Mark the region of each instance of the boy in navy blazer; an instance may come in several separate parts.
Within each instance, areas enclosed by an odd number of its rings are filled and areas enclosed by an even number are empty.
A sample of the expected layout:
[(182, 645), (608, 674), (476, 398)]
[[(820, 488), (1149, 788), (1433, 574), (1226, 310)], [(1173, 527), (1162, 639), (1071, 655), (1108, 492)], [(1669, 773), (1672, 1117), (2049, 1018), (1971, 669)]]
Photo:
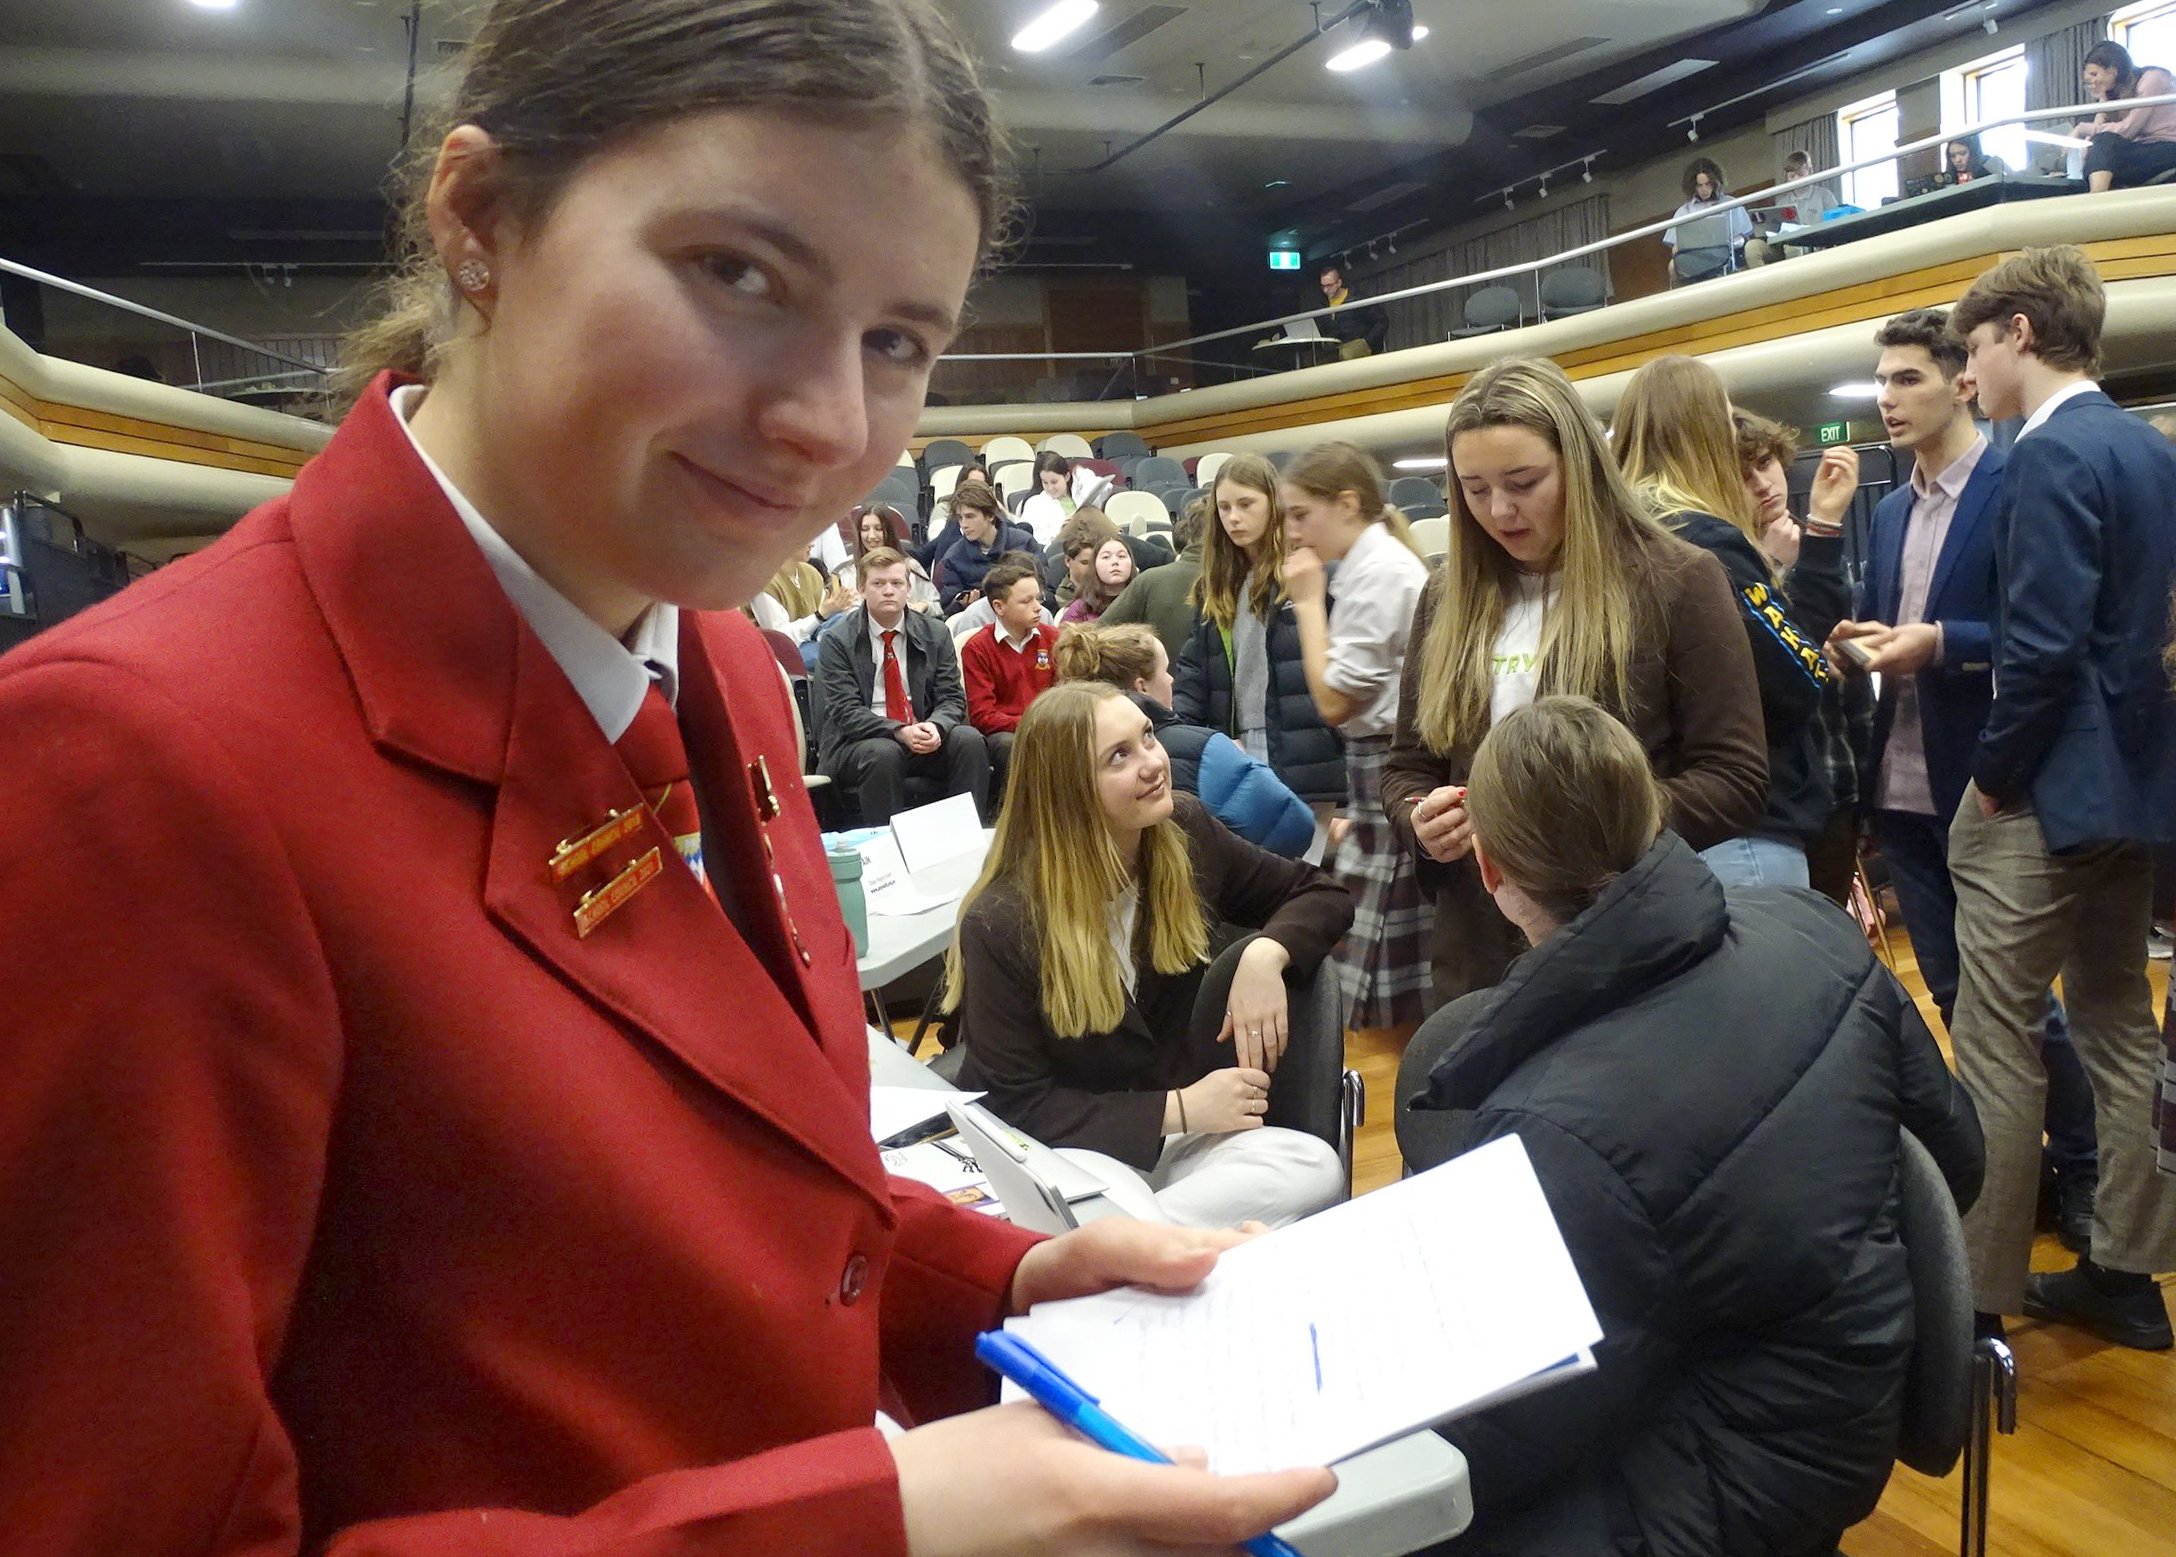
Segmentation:
[[(2152, 1274), (2176, 1268), (2176, 1180), (2155, 1172), (2153, 1097), (2161, 1054), (2145, 969), (2152, 879), (2149, 845), (2176, 837), (2176, 711), (2162, 664), (2176, 564), (2176, 456), (2153, 430), (2121, 409), (2094, 384), (2106, 294), (2083, 251), (2066, 246), (2022, 252), (1980, 276), (1953, 313), (1987, 415), (2026, 418), (2008, 458), (1994, 544), (2002, 593), (1991, 641), (1995, 692), (1950, 837), (1961, 971), (1953, 1039), (1960, 1074), (1979, 1108), (1987, 1143), (1987, 1187), (1965, 1222), (1980, 1310), (2077, 1324), (2121, 1345), (2157, 1349), (2172, 1345), (2169, 1316)], [(2089, 1254), (2070, 1270), (2027, 1278), (2045, 1080), (2041, 1052), (2044, 989), (2060, 973), (2076, 1046), (2096, 1094), (2103, 1157)]]
[[(1882, 688), (1874, 716), (1868, 821), (1896, 891), (1922, 976), (1946, 1023), (1953, 1023), (1958, 981), (1956, 898), (1948, 864), (1948, 831), (1967, 782), (1972, 754), (1992, 700), (1991, 633), (1997, 597), (1994, 539), (2005, 462), (1975, 424), (1966, 349), (1941, 309), (1899, 314), (1877, 331), (1879, 410), (1894, 448), (1912, 457), (1913, 475), (1877, 507), (1855, 620), (1837, 625), (1828, 654), (1842, 674), (1879, 672)], [(2066, 1247), (2083, 1254), (2090, 1235), (2097, 1171), (2093, 1092), (2070, 1041), (2062, 1006), (2049, 997), (2045, 1027), (2048, 1163), (2057, 1229)], [(1865, 663), (1840, 647), (1849, 638)]]

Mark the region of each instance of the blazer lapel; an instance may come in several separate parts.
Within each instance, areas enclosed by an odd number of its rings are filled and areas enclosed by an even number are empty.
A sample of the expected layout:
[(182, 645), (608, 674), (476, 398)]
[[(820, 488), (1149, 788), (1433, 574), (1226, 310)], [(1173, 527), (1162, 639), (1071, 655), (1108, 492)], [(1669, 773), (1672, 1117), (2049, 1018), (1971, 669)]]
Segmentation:
[[(850, 1054), (841, 1035), (822, 1047), (809, 1036), (808, 1012), (861, 1043), (857, 993), (842, 1021), (840, 993), (801, 985), (790, 999), (677, 860), (671, 841), (645, 812), (642, 829), (565, 882), (553, 883), (547, 864), (562, 842), (588, 833), (612, 811), (643, 807), (640, 792), (556, 662), (523, 621), (393, 417), (390, 374), (375, 381), (325, 450), (297, 476), (288, 511), (304, 576), (346, 665), (368, 730), (379, 746), (492, 787), (482, 908), (501, 928), (588, 998), (889, 1207), (887, 1180), (867, 1132), (866, 1053)], [(656, 845), (665, 868), (584, 940), (572, 921), (576, 902)], [(796, 776), (790, 790), (802, 824), (784, 828), (785, 879), (829, 885), (828, 870)], [(818, 969), (840, 966), (845, 934), (834, 899), (811, 907)], [(746, 780), (720, 788), (720, 831), (748, 835), (756, 824)], [(779, 736), (766, 742), (772, 773), (795, 768), (782, 704)], [(708, 663), (696, 655), (697, 702), (720, 700)]]
[(1872, 563), (1874, 575), (1873, 615), (1876, 620), (1892, 621), (1901, 607), (1901, 559), (1912, 507), (1910, 487), (1906, 486), (1896, 489), (1902, 500), (1898, 505), (1894, 522), (1877, 526), (1875, 532), (1877, 544)]
[(1928, 609), (1931, 620), (1934, 602), (1940, 598), (1959, 560), (1976, 536), (2002, 486), (2000, 466), (1993, 464), (1991, 448), (1974, 470), (1960, 499), (1937, 561), (1928, 592)]
[[(560, 976), (708, 1082), (832, 1165), (881, 1203), (889, 1200), (881, 1164), (867, 1133), (867, 1096), (852, 1094), (839, 1066), (815, 1041), (803, 1013), (674, 855), (671, 842), (654, 820), (587, 870), (555, 885), (545, 865), (563, 840), (580, 835), (614, 810), (643, 805), (641, 793), (540, 641), (522, 633), (504, 772), (494, 807), (484, 894), (486, 909), (501, 926)], [(576, 933), (572, 912), (585, 892), (603, 885), (653, 847), (661, 848), (666, 867), (585, 938)], [(712, 807), (728, 837), (751, 830), (753, 810), (745, 791), (713, 784)], [(737, 841), (727, 848), (740, 883)], [(750, 907), (760, 917), (769, 906), (759, 898)]]

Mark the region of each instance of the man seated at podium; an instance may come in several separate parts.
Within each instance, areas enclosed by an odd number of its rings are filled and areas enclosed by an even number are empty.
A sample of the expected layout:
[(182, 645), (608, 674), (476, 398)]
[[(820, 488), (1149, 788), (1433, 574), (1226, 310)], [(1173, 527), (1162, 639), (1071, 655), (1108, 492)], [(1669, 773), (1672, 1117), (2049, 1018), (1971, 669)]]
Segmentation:
[(1984, 1162), (1978, 1120), (1912, 1003), (1844, 912), (1809, 891), (1723, 887), (1684, 841), (1661, 827), (1662, 801), (1639, 741), (1587, 698), (1551, 696), (1505, 716), (1482, 741), (1469, 772), (1467, 837), (1481, 883), (1532, 944), (1496, 987), (1456, 1000), (1419, 1029), (1400, 1069), (1399, 1145), (1415, 1171), (1509, 1134), (1525, 1145), (1605, 1333), (1593, 1374), (1445, 1427), (1469, 1460), (1476, 1517), (1455, 1556), (1608, 1557), (1639, 1551), (1831, 1557), (1844, 1530), (1874, 1510), (1896, 1451), (1914, 1313), (1910, 1271), (1895, 1229), (1900, 1125), (1926, 1144), (1961, 1205), (1976, 1196)]
[(1341, 342), (1338, 355), (1344, 360), (1380, 353), (1387, 349), (1388, 318), (1379, 306), (1348, 305), (1350, 293), (1340, 266), (1332, 262), (1321, 269), (1319, 280), (1323, 293), (1332, 310), (1328, 318), (1318, 321), (1323, 337)]
[(907, 805), (906, 784), (910, 776), (937, 782), (942, 789), (929, 800), (971, 793), (979, 810), (986, 810), (990, 760), (983, 735), (968, 722), (960, 665), (945, 627), (928, 614), (908, 610), (908, 559), (888, 546), (866, 552), (860, 563), (864, 602), (846, 620), (822, 635), (812, 686), (820, 769), (858, 803), (862, 823), (881, 827)]

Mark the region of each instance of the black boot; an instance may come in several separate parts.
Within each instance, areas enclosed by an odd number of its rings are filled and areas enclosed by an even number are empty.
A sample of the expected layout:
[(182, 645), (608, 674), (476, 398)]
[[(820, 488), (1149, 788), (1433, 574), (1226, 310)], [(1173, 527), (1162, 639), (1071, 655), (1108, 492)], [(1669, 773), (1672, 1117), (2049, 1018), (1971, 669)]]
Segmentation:
[(2023, 1310), (2030, 1318), (2082, 1328), (2115, 1344), (2142, 1350), (2165, 1350), (2176, 1344), (2164, 1298), (2151, 1276), (2105, 1270), (2086, 1258), (2071, 1270), (2029, 1276)]

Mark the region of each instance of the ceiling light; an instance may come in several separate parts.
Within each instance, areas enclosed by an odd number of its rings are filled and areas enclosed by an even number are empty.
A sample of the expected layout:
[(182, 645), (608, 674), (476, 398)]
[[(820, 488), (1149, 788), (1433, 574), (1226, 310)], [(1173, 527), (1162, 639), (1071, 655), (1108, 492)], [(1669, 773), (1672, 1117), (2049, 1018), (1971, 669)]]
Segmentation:
[(239, 0), (188, 0), (193, 7), (209, 11), (229, 11), (237, 8)]
[(1447, 468), (1448, 462), (1446, 458), (1439, 456), (1402, 458), (1394, 461), (1394, 468), (1402, 470), (1441, 470)]
[(1878, 398), (1881, 392), (1881, 387), (1873, 381), (1843, 383), (1833, 386), (1829, 392), (1831, 398), (1851, 400), (1873, 400)]
[(1030, 53), (1047, 50), (1070, 35), (1090, 20), (1099, 10), (1098, 0), (1058, 0), (1055, 4), (1031, 21), (1012, 37), (1011, 45), (1016, 51)]
[(1414, 41), (1427, 35), (1427, 29), (1413, 25), (1411, 0), (1371, 0), (1367, 7), (1352, 14), (1352, 26), (1357, 35), (1355, 41), (1326, 61), (1326, 68), (1336, 72), (1348, 72), (1379, 61), (1395, 50), (1408, 49)]
[(1326, 60), (1326, 68), (1335, 72), (1349, 72), (1381, 60), (1392, 52), (1392, 45), (1384, 40), (1372, 37), (1363, 39)]
[(1512, 190), (1507, 188), (1503, 193), (1505, 210), (1510, 210), (1514, 208), (1514, 198)]
[(1267, 181), (1263, 186), (1266, 190), (1288, 186), (1288, 180), (1280, 178)]

